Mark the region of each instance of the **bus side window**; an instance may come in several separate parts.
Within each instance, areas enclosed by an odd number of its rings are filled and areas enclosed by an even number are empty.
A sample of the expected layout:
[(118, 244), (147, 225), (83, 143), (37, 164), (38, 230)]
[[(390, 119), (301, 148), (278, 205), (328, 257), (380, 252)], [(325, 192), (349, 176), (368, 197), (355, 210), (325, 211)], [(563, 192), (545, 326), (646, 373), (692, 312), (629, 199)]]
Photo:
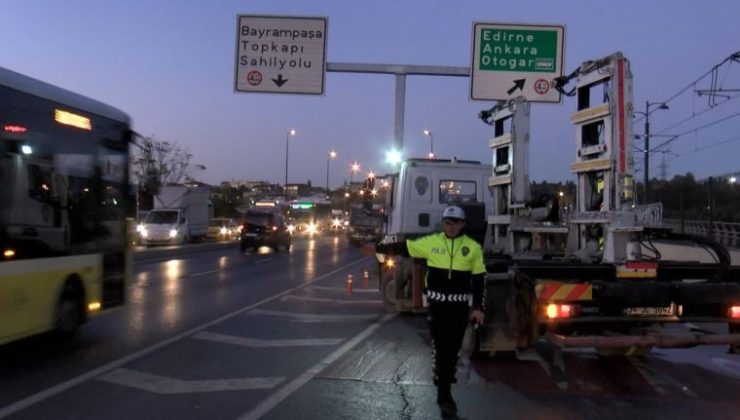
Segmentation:
[(42, 202), (47, 203), (51, 201), (52, 193), (52, 182), (51, 171), (36, 164), (28, 164), (29, 197)]

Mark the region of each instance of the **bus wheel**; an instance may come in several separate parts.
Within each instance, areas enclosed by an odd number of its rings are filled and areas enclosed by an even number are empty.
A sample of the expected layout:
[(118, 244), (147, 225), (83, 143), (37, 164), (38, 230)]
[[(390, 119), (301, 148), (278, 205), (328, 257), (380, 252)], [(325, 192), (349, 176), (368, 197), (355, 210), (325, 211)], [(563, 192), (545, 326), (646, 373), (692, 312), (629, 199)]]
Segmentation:
[(82, 306), (81, 295), (74, 290), (69, 291), (65, 291), (60, 300), (57, 313), (56, 332), (63, 338), (70, 338), (74, 336), (79, 326), (83, 322), (81, 306)]

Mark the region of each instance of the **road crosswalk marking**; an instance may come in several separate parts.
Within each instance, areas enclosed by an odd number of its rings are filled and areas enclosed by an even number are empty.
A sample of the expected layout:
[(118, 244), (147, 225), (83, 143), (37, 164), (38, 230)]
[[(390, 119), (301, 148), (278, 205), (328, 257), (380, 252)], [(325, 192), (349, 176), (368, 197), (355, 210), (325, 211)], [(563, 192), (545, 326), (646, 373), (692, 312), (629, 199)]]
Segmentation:
[(107, 373), (97, 378), (97, 380), (143, 390), (154, 393), (163, 394), (205, 393), (210, 392), (256, 390), (273, 388), (285, 380), (285, 377), (238, 378), (201, 380), (185, 380), (156, 375), (128, 369), (120, 368)]
[(302, 313), (284, 312), (280, 311), (257, 309), (253, 309), (248, 313), (252, 315), (262, 315), (289, 318), (296, 322), (315, 322), (319, 323), (328, 322), (352, 322), (373, 321), (379, 319), (381, 315), (377, 314), (359, 315), (353, 314), (341, 315), (343, 314), (333, 315)]
[(342, 305), (346, 304), (350, 305), (357, 304), (382, 304), (382, 300), (362, 300), (342, 299), (322, 298), (306, 296), (290, 295), (286, 295), (279, 300), (284, 301), (296, 301), (321, 302), (334, 304), (338, 305)]
[[(346, 293), (347, 289), (343, 287), (318, 286), (317, 286), (310, 286), (305, 289), (317, 290), (330, 291), (337, 291)], [(379, 293), (379, 290), (375, 289), (370, 289), (354, 288), (352, 293)]]
[(340, 338), (310, 339), (270, 339), (270, 340), (250, 338), (214, 333), (202, 331), (192, 337), (197, 339), (237, 345), (247, 347), (267, 348), (280, 347), (292, 347), (315, 346), (331, 346), (340, 344), (344, 339)]

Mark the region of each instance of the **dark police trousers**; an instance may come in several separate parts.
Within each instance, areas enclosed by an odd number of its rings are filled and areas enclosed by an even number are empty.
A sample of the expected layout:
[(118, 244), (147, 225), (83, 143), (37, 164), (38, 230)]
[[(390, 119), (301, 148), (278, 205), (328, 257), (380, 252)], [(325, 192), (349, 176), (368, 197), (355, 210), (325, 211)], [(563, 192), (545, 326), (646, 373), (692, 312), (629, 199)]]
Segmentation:
[(437, 302), (431, 301), (428, 308), (428, 320), (433, 343), (433, 369), (435, 386), (448, 385), (456, 382), (455, 375), (458, 355), (469, 320), (469, 307), (467, 302)]

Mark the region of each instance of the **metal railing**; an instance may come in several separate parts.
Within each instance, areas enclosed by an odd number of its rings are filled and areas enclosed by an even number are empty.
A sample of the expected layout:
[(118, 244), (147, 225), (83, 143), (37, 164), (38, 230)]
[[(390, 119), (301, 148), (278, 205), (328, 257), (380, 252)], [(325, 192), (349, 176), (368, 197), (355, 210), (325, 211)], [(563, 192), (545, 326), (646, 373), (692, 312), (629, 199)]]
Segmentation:
[(707, 237), (711, 237), (719, 242), (723, 245), (730, 247), (740, 247), (740, 223), (713, 222), (694, 220), (664, 219), (663, 226), (671, 229), (675, 232)]

